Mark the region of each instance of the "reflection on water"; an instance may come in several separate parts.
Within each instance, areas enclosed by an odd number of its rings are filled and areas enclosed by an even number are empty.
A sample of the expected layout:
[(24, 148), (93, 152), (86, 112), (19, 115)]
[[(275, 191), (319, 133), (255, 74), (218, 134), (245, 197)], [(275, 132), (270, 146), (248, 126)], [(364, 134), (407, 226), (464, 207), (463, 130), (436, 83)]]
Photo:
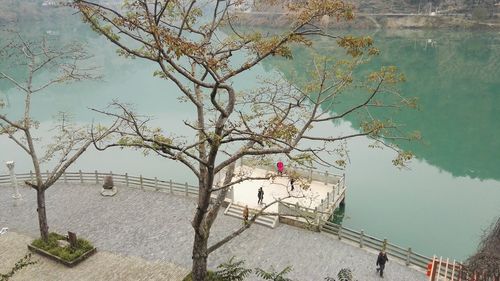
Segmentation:
[[(376, 34), (375, 39), (377, 46), (382, 50), (381, 55), (358, 71), (357, 76), (362, 77), (383, 65), (395, 65), (407, 76), (407, 82), (401, 85), (401, 91), (408, 95), (417, 97), (419, 110), (396, 111), (396, 121), (404, 124), (407, 131), (420, 131), (424, 142), (404, 142), (398, 143), (405, 149), (413, 151), (418, 158), (426, 161), (457, 176), (469, 176), (475, 178), (500, 180), (500, 173), (497, 168), (500, 164), (500, 158), (493, 151), (500, 150), (500, 131), (498, 127), (500, 96), (500, 35), (493, 33), (481, 33), (417, 32), (412, 33), (406, 32), (401, 34), (385, 33)], [(313, 54), (305, 49), (297, 51), (294, 61), (274, 60), (267, 63), (266, 68), (276, 68), (300, 85), (302, 79), (307, 82), (307, 77), (296, 77), (293, 73), (306, 73), (306, 69), (311, 65)], [(319, 42), (316, 48), (319, 54), (334, 53), (341, 57), (341, 52), (334, 48), (333, 42)], [(359, 115), (350, 115), (346, 119), (358, 127)], [(374, 109), (371, 113), (383, 117), (387, 109), (382, 111)], [(348, 97), (355, 100), (355, 95)]]
[[(349, 189), (344, 221), (345, 225), (379, 237), (386, 237), (403, 246), (412, 246), (415, 251), (421, 251), (427, 255), (437, 254), (462, 259), (474, 251), (482, 231), (500, 215), (500, 156), (500, 131), (498, 124), (500, 113), (500, 34), (490, 33), (480, 33), (401, 31), (375, 34), (375, 41), (382, 54), (357, 71), (356, 75), (363, 76), (382, 65), (397, 65), (407, 77), (407, 82), (401, 85), (401, 92), (418, 98), (419, 110), (394, 111), (390, 112), (373, 110), (371, 113), (382, 119), (390, 115), (408, 131), (419, 130), (423, 138), (423, 142), (399, 142), (402, 148), (413, 151), (417, 157), (408, 170), (400, 171), (391, 166), (391, 152), (368, 149), (369, 142), (360, 138), (349, 143), (351, 165), (346, 172)], [(296, 77), (294, 73), (304, 73), (314, 54), (302, 48), (296, 54), (293, 61), (274, 59), (266, 64), (267, 69), (277, 68), (287, 77), (294, 77), (294, 82), (299, 84), (308, 77)], [(335, 49), (333, 42), (320, 42), (315, 46), (318, 54), (330, 53), (342, 57), (342, 52)], [(350, 126), (353, 131), (359, 128), (360, 115), (351, 115), (339, 127)], [(354, 95), (344, 97), (347, 101), (356, 99)], [(340, 104), (338, 112), (344, 112)]]
[(343, 220), (345, 215), (345, 204), (339, 204), (341, 205), (337, 208), (329, 219), (329, 221), (330, 221), (336, 224), (341, 225), (343, 224)]
[[(419, 110), (397, 112), (396, 118), (410, 130), (420, 130), (424, 141), (420, 143), (399, 143), (402, 147), (413, 151), (417, 157), (408, 170), (397, 170), (390, 164), (393, 155), (390, 151), (369, 149), (369, 140), (357, 139), (349, 142), (350, 164), (346, 171), (348, 190), (344, 215), (333, 218), (342, 220), (344, 225), (381, 238), (386, 237), (393, 243), (408, 247), (427, 255), (437, 254), (462, 259), (473, 251), (484, 228), (500, 213), (500, 156), (500, 132), (498, 124), (500, 97), (500, 47), (500, 35), (491, 33), (477, 34), (453, 32), (405, 32), (398, 33), (379, 33), (374, 36), (382, 54), (368, 67), (359, 71), (360, 76), (379, 65), (388, 64), (400, 66), (409, 81), (401, 86), (401, 90), (419, 98)], [(34, 117), (42, 122), (38, 134), (46, 142), (53, 115), (59, 111), (69, 111), (79, 123), (87, 124), (95, 120), (106, 121), (103, 117), (90, 111), (89, 107), (101, 108), (117, 97), (123, 102), (133, 103), (136, 111), (153, 116), (153, 122), (179, 135), (187, 134), (180, 121), (192, 118), (194, 112), (187, 104), (178, 102), (178, 93), (170, 83), (151, 77), (155, 66), (138, 60), (128, 60), (118, 57), (112, 47), (82, 24), (76, 16), (66, 16), (49, 21), (16, 26), (28, 37), (33, 38), (52, 30), (52, 39), (61, 43), (73, 40), (84, 41), (95, 56), (93, 60), (105, 77), (103, 81), (87, 82), (55, 88), (34, 97)], [(76, 163), (75, 169), (112, 171), (119, 173), (129, 173), (195, 183), (193, 176), (180, 165), (154, 156), (144, 157), (140, 152), (112, 150), (101, 153), (91, 151)], [(272, 60), (236, 81), (240, 87), (251, 87), (259, 74), (270, 75), (277, 70), (289, 77), (294, 73), (302, 73), (301, 79), (307, 79), (303, 70), (311, 61), (311, 54), (303, 48), (295, 52), (293, 61)], [(0, 139), (0, 162), (15, 159), (17, 172), (30, 169), (29, 160), (3, 135)], [(21, 114), (17, 109), (23, 98), (12, 86), (0, 80), (0, 96), (8, 106), (1, 112), (11, 115)], [(355, 115), (337, 124), (325, 124), (316, 129), (324, 131), (340, 130), (346, 133), (355, 132), (359, 122)], [(332, 41), (321, 41), (316, 46), (318, 52), (337, 52)], [(7, 173), (6, 168), (2, 166), (0, 172)], [(0, 36), (0, 46), (5, 38)]]

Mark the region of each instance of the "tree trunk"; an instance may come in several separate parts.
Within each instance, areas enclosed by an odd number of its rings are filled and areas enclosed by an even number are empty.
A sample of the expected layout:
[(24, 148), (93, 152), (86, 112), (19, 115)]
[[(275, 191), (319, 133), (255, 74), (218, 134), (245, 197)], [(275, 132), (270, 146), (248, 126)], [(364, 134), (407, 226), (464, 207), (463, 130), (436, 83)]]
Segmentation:
[(42, 188), (38, 188), (40, 189), (37, 189), (37, 207), (38, 217), (39, 223), (40, 235), (43, 241), (48, 241), (48, 228), (46, 212), (45, 203), (45, 192)]
[(207, 256), (208, 258), (207, 250), (207, 246), (208, 238), (203, 237), (199, 234), (195, 234), (195, 237), (193, 247), (193, 254), (192, 277), (193, 281), (203, 281), (207, 280)]

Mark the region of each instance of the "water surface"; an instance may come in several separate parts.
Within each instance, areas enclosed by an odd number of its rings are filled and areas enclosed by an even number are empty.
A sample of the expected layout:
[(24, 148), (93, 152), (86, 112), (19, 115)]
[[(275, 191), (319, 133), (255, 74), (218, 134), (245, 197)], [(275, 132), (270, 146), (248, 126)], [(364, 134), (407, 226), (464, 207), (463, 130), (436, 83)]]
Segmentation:
[[(396, 65), (406, 74), (408, 82), (400, 86), (402, 91), (419, 98), (419, 110), (398, 112), (394, 118), (411, 130), (421, 131), (423, 142), (399, 143), (403, 148), (413, 151), (417, 157), (407, 169), (400, 170), (391, 165), (392, 151), (367, 148), (370, 143), (366, 138), (349, 141), (350, 163), (346, 170), (348, 189), (346, 213), (344, 225), (381, 238), (386, 237), (392, 242), (429, 256), (435, 254), (462, 260), (473, 252), (484, 228), (500, 215), (500, 127), (498, 121), (500, 114), (500, 33), (428, 32), (405, 32), (379, 32), (373, 35), (382, 54), (361, 72), (387, 64)], [(104, 81), (93, 81), (55, 87), (34, 97), (33, 116), (42, 123), (38, 134), (47, 142), (54, 115), (59, 111), (69, 112), (78, 123), (107, 122), (106, 118), (93, 112), (88, 108), (102, 108), (114, 99), (133, 104), (135, 109), (153, 117), (153, 122), (178, 135), (187, 134), (188, 130), (182, 125), (182, 120), (193, 118), (195, 112), (187, 104), (178, 102), (179, 93), (171, 83), (151, 77), (156, 66), (139, 60), (128, 60), (117, 56), (114, 47), (85, 27), (76, 16), (64, 15), (50, 21), (15, 25), (30, 39), (49, 32), (52, 39), (62, 44), (71, 40), (83, 41), (95, 56), (93, 62), (104, 76)], [(100, 153), (90, 151), (76, 163), (72, 170), (96, 170), (136, 174), (195, 183), (193, 176), (178, 164), (153, 156), (144, 157), (141, 152), (116, 150)], [(271, 60), (244, 75), (236, 82), (240, 88), (252, 88), (258, 75), (274, 75), (301, 72), (311, 59), (311, 54), (306, 50), (297, 50), (294, 61)], [(23, 172), (31, 169), (29, 159), (3, 135), (0, 139), (0, 161), (16, 160), (16, 171)], [(15, 88), (1, 80), (0, 85), (0, 97), (8, 103), (2, 112), (13, 116), (21, 114), (19, 107), (23, 98)], [(360, 120), (354, 115), (336, 124), (325, 124), (318, 129), (327, 131), (356, 132)], [(324, 41), (315, 45), (318, 52), (339, 54), (334, 42)], [(6, 167), (2, 166), (0, 172), (7, 173)]]

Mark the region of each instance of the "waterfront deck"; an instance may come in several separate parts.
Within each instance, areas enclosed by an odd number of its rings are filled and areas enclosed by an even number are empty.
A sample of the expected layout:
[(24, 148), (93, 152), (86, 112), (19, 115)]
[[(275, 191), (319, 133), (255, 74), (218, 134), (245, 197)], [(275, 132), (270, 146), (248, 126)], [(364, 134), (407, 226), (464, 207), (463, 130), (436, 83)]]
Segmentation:
[[(313, 178), (307, 179), (308, 188), (304, 189), (299, 186), (299, 183), (295, 183), (295, 189), (291, 191), (290, 178), (285, 172), (282, 176), (278, 176), (269, 180), (249, 180), (235, 185), (229, 196), (233, 203), (242, 206), (248, 205), (249, 208), (255, 209), (259, 209), (264, 205), (269, 204), (277, 200), (293, 205), (297, 205), (312, 212), (315, 210), (331, 214), (345, 198), (346, 187), (342, 176), (331, 175), (327, 175), (328, 179), (320, 181), (319, 179)], [(253, 167), (244, 165), (237, 168), (236, 173), (248, 177), (263, 177), (275, 173), (274, 171), (259, 167)], [(264, 193), (263, 205), (256, 204), (258, 200), (257, 195), (259, 187), (263, 187)], [(270, 212), (277, 213), (279, 204), (275, 204), (266, 209)]]
[[(224, 213), (239, 219), (243, 219), (243, 211), (246, 205), (250, 210), (250, 214), (260, 212), (265, 207), (264, 214), (257, 218), (256, 223), (273, 228), (280, 222), (302, 227), (319, 227), (321, 221), (327, 221), (345, 199), (346, 188), (344, 176), (330, 175), (326, 172), (322, 173), (315, 173), (311, 170), (307, 171), (297, 168), (288, 167), (282, 175), (278, 175), (276, 170), (271, 167), (261, 166), (250, 163), (244, 163), (235, 169), (235, 181), (241, 178), (248, 179), (232, 186), (225, 199), (230, 203)], [(258, 205), (258, 190), (261, 186), (264, 192), (263, 202)], [(296, 180), (294, 184), (295, 188), (292, 190), (290, 180), (293, 176)]]

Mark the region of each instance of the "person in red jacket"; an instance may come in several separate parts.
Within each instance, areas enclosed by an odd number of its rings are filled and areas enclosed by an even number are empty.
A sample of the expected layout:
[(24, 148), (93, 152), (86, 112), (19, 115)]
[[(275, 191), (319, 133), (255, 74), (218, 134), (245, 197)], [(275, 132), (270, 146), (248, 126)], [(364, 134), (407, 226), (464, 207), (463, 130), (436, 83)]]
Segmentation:
[(284, 166), (283, 162), (279, 161), (278, 163), (277, 161), (277, 165), (278, 175), (282, 176), (284, 170)]

